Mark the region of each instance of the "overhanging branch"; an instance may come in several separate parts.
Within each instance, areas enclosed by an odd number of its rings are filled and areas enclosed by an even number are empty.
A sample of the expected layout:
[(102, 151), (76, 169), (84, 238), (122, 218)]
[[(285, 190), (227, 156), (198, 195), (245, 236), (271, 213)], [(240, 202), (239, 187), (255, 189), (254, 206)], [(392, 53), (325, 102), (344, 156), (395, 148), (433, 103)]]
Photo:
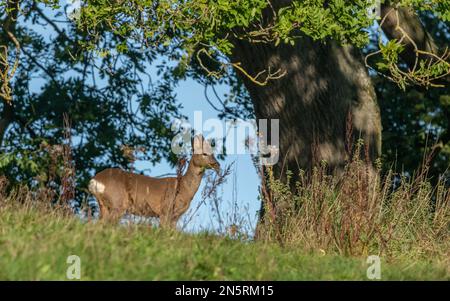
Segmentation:
[[(388, 3), (381, 6), (381, 15), (382, 21), (380, 25), (383, 31), (390, 40), (395, 40), (400, 42), (404, 49), (399, 55), (402, 60), (407, 64), (409, 71), (414, 73), (418, 68), (421, 63), (426, 62), (427, 67), (437, 63), (448, 62), (447, 50), (441, 52), (432, 37), (425, 29), (418, 16), (412, 8), (400, 7), (394, 7)], [(449, 73), (439, 76), (434, 79), (432, 85), (442, 86), (447, 85), (450, 81)]]

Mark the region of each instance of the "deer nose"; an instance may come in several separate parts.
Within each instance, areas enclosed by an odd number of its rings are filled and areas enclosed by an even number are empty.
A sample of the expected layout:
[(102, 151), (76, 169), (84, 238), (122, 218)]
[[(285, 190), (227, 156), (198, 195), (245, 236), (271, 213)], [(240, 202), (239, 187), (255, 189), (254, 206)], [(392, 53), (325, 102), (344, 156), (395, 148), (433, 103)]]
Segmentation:
[(210, 166), (219, 174), (221, 169), (220, 166), (220, 165), (217, 161), (215, 162)]

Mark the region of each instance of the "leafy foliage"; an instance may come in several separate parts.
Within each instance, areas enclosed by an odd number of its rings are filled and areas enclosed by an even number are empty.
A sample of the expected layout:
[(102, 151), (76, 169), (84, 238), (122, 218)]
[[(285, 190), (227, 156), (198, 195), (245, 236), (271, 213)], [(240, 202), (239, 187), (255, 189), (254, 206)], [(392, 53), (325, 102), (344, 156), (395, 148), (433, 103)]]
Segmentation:
[[(47, 153), (41, 148), (41, 144), (58, 145), (63, 144), (63, 113), (68, 113), (72, 122), (72, 134), (75, 146), (73, 155), (80, 187), (82, 187), (93, 173), (111, 165), (126, 167), (128, 163), (121, 150), (122, 145), (142, 146), (146, 151), (140, 158), (155, 163), (165, 157), (174, 163), (175, 158), (169, 157), (170, 141), (170, 127), (173, 118), (180, 116), (178, 112), (180, 106), (175, 101), (172, 83), (163, 73), (159, 81), (152, 82), (146, 78), (144, 62), (154, 62), (157, 58), (157, 49), (143, 52), (138, 49), (129, 49), (126, 54), (114, 57), (108, 56), (101, 58), (82, 52), (78, 42), (87, 38), (67, 18), (62, 8), (55, 11), (27, 0), (22, 6), (24, 13), (18, 21), (15, 34), (21, 45), (22, 53), (19, 68), (12, 83), (14, 94), (14, 121), (9, 128), (1, 147), (0, 170), (12, 180), (33, 183), (38, 179), (48, 178), (50, 159)], [(102, 47), (114, 48), (121, 42), (117, 36), (109, 35)], [(0, 109), (4, 108), (4, 104), (0, 104)]]
[[(332, 39), (344, 44), (351, 44), (362, 47), (369, 43), (368, 29), (377, 18), (376, 14), (370, 12), (377, 5), (387, 1), (363, 0), (354, 1), (334, 0), (281, 1), (280, 3), (263, 0), (251, 1), (238, 0), (234, 1), (180, 1), (176, 0), (144, 1), (87, 0), (81, 11), (81, 15), (78, 21), (79, 27), (90, 32), (93, 38), (84, 45), (89, 49), (99, 49), (99, 33), (106, 29), (125, 39), (116, 49), (120, 52), (126, 51), (131, 43), (138, 43), (147, 47), (168, 47), (173, 51), (181, 52), (179, 63), (186, 65), (201, 48), (212, 57), (222, 57), (217, 61), (223, 64), (224, 70), (228, 66), (238, 67), (238, 62), (224, 62), (231, 53), (233, 46), (232, 39), (242, 39), (257, 43), (273, 43), (276, 47), (280, 42), (294, 44), (301, 33), (317, 40), (325, 41)], [(389, 1), (394, 5), (406, 7), (412, 6), (418, 10), (434, 12), (440, 20), (447, 20), (449, 12), (449, 1), (424, 1), (405, 0), (401, 1)], [(381, 68), (396, 66), (399, 53), (403, 51), (399, 41), (394, 40), (382, 47), (383, 60)], [(428, 68), (422, 67), (417, 75), (422, 78), (437, 77), (450, 71), (450, 63), (439, 61)], [(399, 72), (394, 78), (403, 89), (411, 79)], [(100, 49), (101, 53), (108, 53), (110, 49)]]
[[(387, 168), (395, 166), (396, 171), (412, 174), (419, 164), (428, 155), (434, 155), (430, 168), (429, 174), (435, 182), (439, 179), (439, 175), (447, 174), (450, 160), (450, 106), (449, 102), (450, 92), (450, 87), (435, 89), (417, 89), (413, 87), (407, 87), (403, 91), (389, 80), (379, 75), (374, 75), (374, 82), (381, 110), (383, 129), (383, 156)], [(421, 14), (421, 19), (427, 30), (434, 38), (438, 46), (445, 47), (448, 43), (450, 35), (450, 30), (447, 24), (434, 17), (434, 15), (426, 12)], [(374, 51), (368, 48), (368, 52)]]
[[(377, 16), (368, 13), (375, 1), (312, 0), (300, 1), (235, 0), (231, 1), (127, 0), (84, 0), (76, 25), (65, 13), (66, 8), (57, 0), (21, 0), (21, 15), (17, 22), (15, 31), (22, 50), (19, 68), (12, 82), (14, 94), (14, 122), (9, 128), (1, 146), (0, 170), (11, 179), (29, 182), (48, 177), (48, 168), (52, 161), (48, 154), (41, 149), (42, 144), (56, 145), (63, 143), (62, 114), (66, 111), (72, 119), (75, 161), (79, 183), (84, 185), (93, 172), (112, 165), (127, 166), (127, 161), (121, 153), (121, 145), (143, 146), (146, 152), (141, 158), (155, 163), (164, 158), (175, 161), (169, 150), (170, 120), (179, 115), (180, 104), (176, 101), (173, 89), (179, 80), (190, 76), (210, 88), (219, 83), (231, 86), (231, 93), (221, 100), (220, 116), (244, 117), (252, 115), (252, 109), (247, 92), (230, 67), (237, 62), (231, 62), (228, 56), (231, 52), (233, 39), (245, 39), (255, 43), (296, 43), (300, 34), (326, 43), (331, 39), (376, 51), (379, 42), (369, 39), (369, 28)], [(376, 85), (381, 106), (384, 129), (384, 151), (387, 162), (398, 161), (406, 171), (412, 171), (420, 161), (428, 141), (439, 141), (443, 144), (433, 166), (437, 175), (447, 168), (450, 154), (448, 135), (449, 122), (448, 89), (417, 91), (409, 86), (402, 74), (395, 78), (406, 94), (381, 77), (376, 76)], [(448, 45), (449, 0), (404, 0), (391, 2), (403, 6), (412, 6), (419, 11), (428, 28), (442, 45)], [(382, 58), (377, 63), (379, 71), (402, 65), (399, 55), (403, 49), (394, 41), (381, 45)], [(421, 68), (420, 77), (445, 73), (448, 66), (436, 63), (431, 69)], [(147, 67), (151, 64), (156, 66), (161, 80), (155, 83), (147, 79)], [(1, 21), (5, 20), (9, 12), (3, 0), (0, 4)], [(0, 109), (5, 111), (5, 103), (0, 103)]]

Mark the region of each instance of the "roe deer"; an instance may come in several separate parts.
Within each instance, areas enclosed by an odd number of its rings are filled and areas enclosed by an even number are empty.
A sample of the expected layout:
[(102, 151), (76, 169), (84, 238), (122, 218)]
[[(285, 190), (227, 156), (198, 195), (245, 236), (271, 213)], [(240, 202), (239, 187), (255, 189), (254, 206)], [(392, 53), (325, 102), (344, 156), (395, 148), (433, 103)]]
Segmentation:
[(205, 169), (215, 169), (218, 173), (220, 170), (220, 166), (213, 154), (211, 146), (200, 134), (194, 137), (192, 145), (193, 153), (186, 172), (180, 178), (176, 177), (156, 178), (127, 172), (117, 168), (111, 168), (101, 171), (92, 178), (89, 183), (89, 190), (95, 197), (99, 203), (101, 218), (114, 222), (117, 222), (125, 212), (132, 214), (149, 217), (159, 217), (161, 225), (175, 226), (181, 215), (186, 212), (192, 200), (200, 185)]

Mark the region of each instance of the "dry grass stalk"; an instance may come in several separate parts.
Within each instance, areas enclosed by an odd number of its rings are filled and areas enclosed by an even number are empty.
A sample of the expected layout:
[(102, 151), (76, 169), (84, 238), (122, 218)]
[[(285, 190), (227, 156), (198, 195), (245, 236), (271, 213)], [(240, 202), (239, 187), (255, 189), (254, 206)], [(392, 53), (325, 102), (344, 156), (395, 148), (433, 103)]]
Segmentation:
[[(343, 175), (339, 178), (328, 176), (325, 165), (314, 169), (311, 176), (306, 176), (304, 172), (300, 172), (300, 179), (295, 185), (294, 192), (287, 183), (274, 178), (269, 168), (268, 184), (271, 197), (277, 208), (277, 216), (275, 224), (266, 222), (261, 225), (258, 234), (259, 239), (267, 241), (280, 241), (284, 244), (301, 245), (310, 250), (321, 250), (327, 253), (334, 253), (357, 256), (372, 254), (383, 254), (389, 256), (407, 256), (450, 258), (450, 189), (442, 178), (434, 188), (429, 182), (426, 171), (429, 169), (424, 165), (415, 177), (410, 179), (403, 175), (397, 188), (392, 187), (393, 172), (389, 172), (382, 178), (380, 169), (373, 171), (368, 170), (366, 161), (355, 157), (361, 152), (356, 148), (355, 155), (345, 168)], [(288, 183), (292, 173), (288, 172)]]

